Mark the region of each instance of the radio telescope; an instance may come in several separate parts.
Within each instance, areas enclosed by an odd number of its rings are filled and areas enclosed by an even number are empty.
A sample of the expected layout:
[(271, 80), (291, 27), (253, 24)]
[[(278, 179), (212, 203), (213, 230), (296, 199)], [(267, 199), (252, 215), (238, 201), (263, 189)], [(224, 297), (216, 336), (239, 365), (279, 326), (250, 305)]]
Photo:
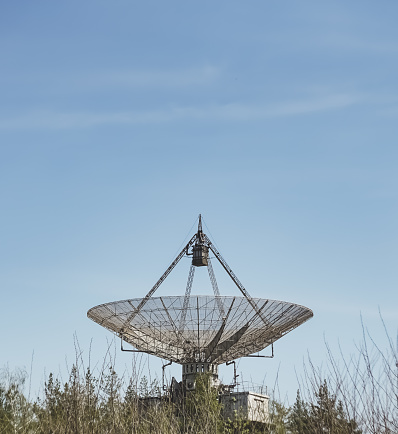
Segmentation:
[[(218, 366), (224, 363), (228, 364), (239, 358), (255, 355), (312, 317), (313, 313), (309, 308), (288, 302), (256, 298), (252, 298), (203, 230), (200, 215), (197, 231), (145, 297), (105, 303), (90, 309), (87, 314), (89, 318), (117, 335), (124, 341), (132, 345), (137, 352), (144, 352), (181, 365), (184, 390), (194, 389), (196, 373), (209, 372), (214, 384), (218, 384)], [(185, 295), (177, 296), (153, 297), (156, 291), (178, 263), (185, 256), (192, 256)], [(241, 296), (221, 296), (211, 262), (210, 251), (218, 261), (240, 291)], [(196, 267), (207, 267), (214, 295), (199, 296), (190, 295)]]

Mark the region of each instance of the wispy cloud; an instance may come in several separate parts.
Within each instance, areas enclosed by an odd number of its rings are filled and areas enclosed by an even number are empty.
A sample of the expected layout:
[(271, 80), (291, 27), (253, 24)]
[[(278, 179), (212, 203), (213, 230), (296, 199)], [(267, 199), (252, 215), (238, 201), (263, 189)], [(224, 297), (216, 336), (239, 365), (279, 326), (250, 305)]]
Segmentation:
[(265, 105), (244, 104), (236, 103), (220, 105), (198, 106), (175, 106), (161, 109), (141, 110), (108, 113), (88, 112), (78, 112), (62, 113), (54, 111), (35, 111), (11, 118), (0, 118), (0, 129), (64, 129), (93, 127), (103, 125), (132, 124), (155, 124), (190, 120), (207, 121), (215, 120), (222, 121), (254, 121), (274, 117), (303, 115), (331, 110), (337, 110), (356, 104), (362, 99), (357, 96), (348, 94), (335, 94), (320, 98), (290, 101)]
[(45, 84), (44, 91), (48, 91), (60, 93), (68, 93), (119, 88), (127, 90), (132, 89), (173, 89), (184, 88), (192, 86), (204, 86), (212, 84), (218, 80), (221, 76), (222, 72), (222, 68), (212, 65), (204, 65), (187, 68), (171, 69), (129, 69), (81, 71), (75, 71), (61, 72), (47, 71), (47, 74), (40, 70), (40, 74), (25, 71), (21, 72), (17, 75), (8, 76), (7, 80), (10, 84), (15, 82), (38, 86)]
[(164, 88), (177, 87), (183, 87), (195, 85), (207, 84), (217, 79), (221, 73), (220, 68), (208, 65), (208, 66), (177, 70), (165, 70), (161, 71), (147, 70), (132, 70), (112, 71), (101, 73), (96, 73), (95, 76), (87, 80), (89, 85), (102, 85), (126, 87), (160, 87)]

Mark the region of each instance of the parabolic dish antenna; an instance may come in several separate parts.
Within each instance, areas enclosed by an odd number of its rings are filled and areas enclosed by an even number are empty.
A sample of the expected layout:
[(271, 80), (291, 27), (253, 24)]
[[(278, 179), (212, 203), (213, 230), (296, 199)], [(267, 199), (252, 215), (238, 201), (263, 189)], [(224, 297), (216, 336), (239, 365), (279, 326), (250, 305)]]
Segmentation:
[(141, 351), (181, 364), (199, 362), (206, 362), (218, 365), (262, 350), (313, 316), (311, 309), (288, 302), (254, 298), (250, 300), (259, 308), (257, 313), (245, 297), (194, 296), (190, 295), (187, 302), (184, 296), (150, 298), (140, 310), (139, 314), (132, 316), (143, 299), (133, 299), (102, 304), (89, 310), (88, 317), (109, 330), (118, 334), (122, 339)]
[[(277, 340), (312, 317), (313, 313), (309, 308), (288, 302), (256, 298), (252, 298), (211, 241), (203, 231), (200, 215), (198, 229), (168, 268), (145, 297), (107, 303), (91, 308), (88, 312), (88, 317), (102, 326), (115, 333), (124, 341), (130, 344), (139, 352), (144, 352), (183, 365), (183, 382), (187, 390), (194, 387), (194, 374), (200, 372), (210, 372), (216, 382), (218, 373), (218, 365), (231, 362), (238, 358), (250, 356), (273, 344)], [(183, 256), (193, 256), (184, 296), (152, 297)], [(220, 296), (209, 253), (215, 257), (240, 291), (241, 296), (232, 297)], [(208, 272), (214, 295), (208, 296), (190, 295), (196, 267), (206, 267)]]

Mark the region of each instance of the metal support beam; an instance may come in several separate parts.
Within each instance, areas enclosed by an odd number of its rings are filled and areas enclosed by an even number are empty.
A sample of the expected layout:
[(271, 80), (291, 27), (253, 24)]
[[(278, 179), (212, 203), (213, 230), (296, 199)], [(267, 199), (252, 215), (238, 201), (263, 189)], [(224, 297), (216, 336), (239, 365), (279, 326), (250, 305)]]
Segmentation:
[(171, 365), (174, 362), (170, 361), (169, 362), (163, 365), (162, 366), (162, 387), (163, 391), (166, 391), (165, 378), (165, 369), (166, 367)]
[(239, 377), (236, 372), (236, 363), (234, 359), (233, 361), (227, 362), (226, 363), (227, 367), (228, 366), (232, 364), (234, 365), (234, 384), (227, 386), (232, 389), (232, 388), (236, 387), (238, 383), (237, 382), (237, 377)]
[(271, 347), (272, 349), (272, 354), (270, 355), (250, 354), (252, 355), (242, 356), (245, 357), (262, 358), (274, 358), (274, 351), (273, 342)]
[(267, 299), (262, 306), (253, 316), (250, 320), (226, 340), (220, 343), (212, 350), (211, 359), (210, 359), (212, 363), (216, 362), (219, 357), (220, 357), (227, 351), (236, 344), (237, 344), (246, 331), (247, 331), (256, 318), (256, 317), (260, 315), (264, 307), (269, 303)]
[(204, 234), (204, 238), (210, 249), (216, 257), (225, 270), (231, 278), (238, 288), (248, 301), (252, 307), (259, 316), (266, 326), (273, 327), (269, 323), (264, 317), (261, 313), (258, 307), (248, 292), (244, 287), (232, 270), (218, 251), (207, 236), (208, 235)]
[(170, 323), (176, 336), (177, 340), (177, 341), (182, 342), (182, 338), (181, 334), (177, 328), (175, 323), (172, 318), (161, 296), (160, 299), (160, 300), (166, 313)]
[(211, 261), (209, 257), (208, 258), (208, 263), (207, 267), (209, 276), (210, 279), (217, 304), (220, 313), (222, 318), (225, 316), (225, 313), (223, 305), (221, 299), (220, 294), (215, 276)]
[(123, 329), (126, 325), (132, 321), (151, 297), (178, 263), (181, 259), (186, 253), (189, 248), (193, 245), (197, 238), (197, 234), (195, 234), (186, 245), (167, 269), (160, 278), (151, 289), (146, 296), (145, 296), (137, 307), (135, 311), (131, 313), (129, 317), (126, 319), (125, 323), (122, 328)]
[(223, 317), (223, 321), (221, 326), (217, 333), (210, 343), (207, 346), (206, 352), (206, 356), (207, 362), (211, 362), (211, 356), (214, 350), (218, 344), (221, 338), (223, 333), (230, 313), (235, 302), (235, 298), (234, 298), (228, 310), (227, 315)]
[(195, 266), (191, 265), (188, 277), (185, 295), (184, 297), (184, 301), (183, 308), (181, 313), (181, 317), (179, 327), (178, 329), (181, 334), (183, 330), (185, 325), (186, 317), (189, 301), (192, 286), (195, 270)]

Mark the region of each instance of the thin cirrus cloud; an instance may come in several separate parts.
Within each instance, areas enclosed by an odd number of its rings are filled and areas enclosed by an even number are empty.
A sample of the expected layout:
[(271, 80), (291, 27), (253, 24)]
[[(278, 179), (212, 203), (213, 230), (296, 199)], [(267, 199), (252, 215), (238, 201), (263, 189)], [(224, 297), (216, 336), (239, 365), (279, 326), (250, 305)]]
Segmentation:
[(212, 82), (219, 78), (221, 72), (219, 68), (212, 66), (206, 66), (199, 68), (194, 68), (181, 71), (164, 71), (160, 72), (135, 70), (129, 71), (110, 72), (98, 75), (91, 83), (97, 83), (101, 85), (108, 85), (128, 87), (182, 87), (194, 85), (207, 84)]
[(318, 98), (290, 101), (265, 105), (234, 103), (228, 104), (201, 106), (176, 106), (160, 109), (102, 113), (94, 112), (74, 112), (64, 113), (52, 111), (33, 111), (24, 115), (6, 119), (0, 119), (0, 129), (60, 129), (83, 128), (110, 125), (156, 124), (191, 120), (192, 121), (255, 121), (273, 117), (303, 115), (331, 110), (343, 109), (360, 102), (360, 98), (354, 95), (346, 94), (335, 94)]
[[(70, 71), (66, 74), (59, 74), (52, 71), (46, 74), (41, 73), (36, 75), (30, 71), (28, 76), (24, 73), (17, 77), (13, 76), (8, 77), (8, 81), (12, 83), (17, 79), (19, 84), (23, 82), (30, 86), (34, 85), (39, 87), (41, 92), (46, 92), (46, 91), (71, 94), (71, 93), (98, 90), (123, 88), (124, 89), (174, 89), (185, 88), (191, 86), (203, 86), (210, 85), (219, 80), (222, 71), (219, 67), (208, 65), (184, 69), (159, 71), (138, 69), (109, 70), (97, 71), (93, 72), (87, 71), (80, 71), (76, 72)], [(44, 88), (39, 86), (45, 84)]]

